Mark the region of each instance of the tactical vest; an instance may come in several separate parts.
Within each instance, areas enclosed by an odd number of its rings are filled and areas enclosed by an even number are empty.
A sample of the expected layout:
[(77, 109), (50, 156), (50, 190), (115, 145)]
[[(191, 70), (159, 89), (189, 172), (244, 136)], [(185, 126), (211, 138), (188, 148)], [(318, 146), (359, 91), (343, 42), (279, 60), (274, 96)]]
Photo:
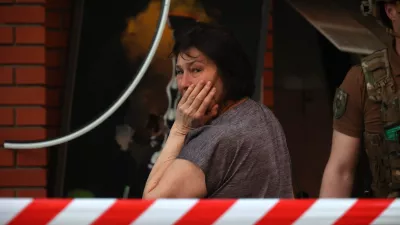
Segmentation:
[(374, 192), (374, 197), (400, 197), (400, 107), (400, 93), (397, 89), (395, 81), (391, 71), (388, 55), (388, 50), (384, 49), (376, 52), (362, 59), (361, 62), (362, 69), (365, 77), (368, 99), (381, 105), (381, 117), (383, 124), (384, 132), (380, 134), (364, 132), (364, 138), (366, 150), (369, 160), (370, 167), (373, 179), (371, 187)]

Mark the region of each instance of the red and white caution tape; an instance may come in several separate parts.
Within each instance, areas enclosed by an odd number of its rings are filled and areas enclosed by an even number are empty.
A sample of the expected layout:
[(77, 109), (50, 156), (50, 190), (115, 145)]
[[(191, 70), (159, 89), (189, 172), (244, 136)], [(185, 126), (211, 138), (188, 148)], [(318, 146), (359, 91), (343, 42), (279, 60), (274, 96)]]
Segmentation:
[(239, 225), (262, 224), (285, 225), (293, 224), (316, 225), (326, 225), (330, 224), (341, 225), (345, 224), (358, 225), (371, 224), (400, 225), (400, 199), (318, 199), (296, 200), (262, 199), (213, 200), (181, 199), (177, 200), (163, 199), (153, 201), (147, 200), (86, 199), (0, 199), (0, 223), (9, 225), (18, 224), (24, 225), (33, 224), (38, 225), (49, 224), (54, 225), (69, 224), (73, 225), (138, 224), (144, 225), (149, 224), (165, 225), (170, 224), (187, 225), (195, 225), (199, 224), (206, 225), (212, 224), (219, 225)]

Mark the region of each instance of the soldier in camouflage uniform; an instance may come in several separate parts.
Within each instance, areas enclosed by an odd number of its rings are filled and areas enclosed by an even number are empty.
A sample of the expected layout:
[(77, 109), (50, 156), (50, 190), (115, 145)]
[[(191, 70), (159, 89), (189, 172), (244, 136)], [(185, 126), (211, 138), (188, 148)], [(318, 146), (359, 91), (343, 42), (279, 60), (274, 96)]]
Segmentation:
[(324, 173), (321, 189), (320, 197), (350, 197), (353, 184), (354, 173), (357, 163), (361, 143), (363, 139), (369, 161), (372, 177), (371, 189), (374, 197), (385, 198), (398, 197), (400, 192), (400, 141), (399, 137), (400, 127), (400, 34), (400, 1), (386, 0), (369, 0), (362, 3), (364, 13), (375, 16), (380, 23), (387, 28), (388, 33), (393, 36), (393, 43), (389, 44), (387, 48), (376, 52), (362, 59), (360, 65), (352, 67), (341, 85), (336, 92), (333, 108), (334, 112), (332, 151)]

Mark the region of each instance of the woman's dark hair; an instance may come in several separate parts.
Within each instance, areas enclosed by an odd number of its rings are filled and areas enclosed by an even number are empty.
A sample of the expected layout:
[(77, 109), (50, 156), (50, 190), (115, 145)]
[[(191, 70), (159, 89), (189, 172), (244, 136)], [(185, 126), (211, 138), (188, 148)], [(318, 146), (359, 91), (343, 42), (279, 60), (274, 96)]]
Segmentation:
[(172, 54), (176, 56), (180, 54), (185, 54), (186, 51), (193, 47), (197, 49), (210, 59), (216, 64), (217, 68), (225, 89), (224, 95), (224, 100), (238, 100), (244, 97), (252, 97), (255, 88), (254, 81), (255, 74), (247, 56), (239, 42), (235, 38), (231, 32), (224, 28), (215, 25), (198, 22), (190, 26), (175, 32), (175, 43)]

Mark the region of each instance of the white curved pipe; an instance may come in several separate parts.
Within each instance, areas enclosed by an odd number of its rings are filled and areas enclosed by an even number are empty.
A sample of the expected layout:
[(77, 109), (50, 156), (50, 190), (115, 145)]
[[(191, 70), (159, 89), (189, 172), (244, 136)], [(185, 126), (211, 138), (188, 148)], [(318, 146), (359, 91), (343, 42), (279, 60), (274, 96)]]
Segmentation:
[(124, 102), (131, 94), (134, 90), (146, 72), (155, 54), (160, 42), (164, 30), (168, 19), (168, 14), (171, 0), (163, 0), (163, 4), (161, 7), (161, 13), (155, 37), (153, 40), (150, 50), (140, 70), (135, 78), (130, 85), (118, 100), (105, 112), (95, 120), (86, 126), (68, 135), (51, 140), (44, 141), (38, 142), (24, 143), (20, 143), (4, 142), (4, 148), (9, 149), (32, 149), (45, 148), (65, 143), (81, 136), (94, 129), (112, 115)]

